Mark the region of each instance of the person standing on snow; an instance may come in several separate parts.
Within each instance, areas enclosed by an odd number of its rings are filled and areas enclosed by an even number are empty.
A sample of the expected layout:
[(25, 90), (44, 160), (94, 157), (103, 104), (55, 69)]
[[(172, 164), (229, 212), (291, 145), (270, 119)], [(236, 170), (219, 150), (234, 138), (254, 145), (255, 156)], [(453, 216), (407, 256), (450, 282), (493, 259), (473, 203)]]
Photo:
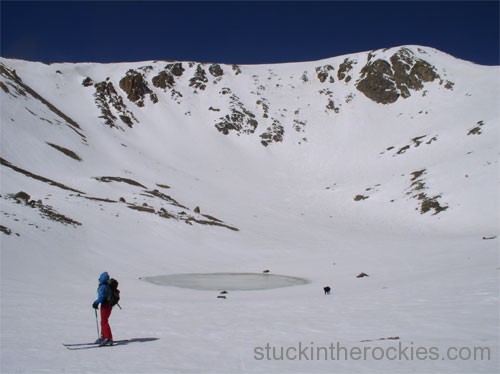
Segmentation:
[(99, 285), (97, 291), (98, 298), (94, 302), (92, 305), (94, 309), (98, 309), (101, 303), (100, 313), (101, 317), (101, 337), (96, 340), (96, 344), (105, 345), (113, 345), (113, 339), (111, 329), (109, 323), (109, 319), (112, 309), (112, 305), (108, 301), (108, 297), (111, 292), (107, 282), (111, 279), (107, 272), (103, 272), (99, 278)]

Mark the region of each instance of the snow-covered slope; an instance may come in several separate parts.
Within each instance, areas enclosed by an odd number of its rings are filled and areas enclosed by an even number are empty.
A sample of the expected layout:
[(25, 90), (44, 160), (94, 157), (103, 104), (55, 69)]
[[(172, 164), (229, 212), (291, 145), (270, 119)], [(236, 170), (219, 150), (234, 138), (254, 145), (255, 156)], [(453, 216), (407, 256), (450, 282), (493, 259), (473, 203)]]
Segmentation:
[[(316, 371), (365, 372), (442, 371), (493, 372), (498, 366), (499, 101), (499, 68), (474, 65), (427, 47), (406, 46), (304, 63), (250, 66), (158, 61), (112, 64), (45, 64), (0, 58), (1, 132), (1, 372), (312, 372)], [(263, 359), (257, 354), (267, 343), (275, 347), (320, 347), (338, 343), (350, 348), (439, 347), (443, 355), (449, 347), (489, 347), (491, 360), (416, 359), (352, 360)], [(142, 281), (143, 276), (179, 273), (260, 272), (266, 268), (273, 273), (308, 278), (308, 285), (262, 291), (231, 292), (225, 300), (217, 299), (217, 293), (160, 286)], [(94, 340), (96, 332), (92, 303), (99, 274), (106, 269), (121, 282), (123, 310), (114, 310), (111, 321), (116, 339), (153, 337), (159, 340), (102, 350), (67, 351), (60, 343)], [(331, 285), (334, 295), (323, 296), (322, 286)], [(362, 271), (371, 276), (355, 278)]]

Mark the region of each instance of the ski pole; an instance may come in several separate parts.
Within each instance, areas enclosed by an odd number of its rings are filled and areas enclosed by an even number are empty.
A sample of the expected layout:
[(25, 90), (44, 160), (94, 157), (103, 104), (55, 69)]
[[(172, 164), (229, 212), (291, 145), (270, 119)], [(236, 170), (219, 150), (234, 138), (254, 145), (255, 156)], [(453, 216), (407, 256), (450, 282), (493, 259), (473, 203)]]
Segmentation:
[(98, 322), (97, 309), (93, 309), (95, 310), (96, 322), (97, 333), (97, 337), (100, 338), (99, 329)]

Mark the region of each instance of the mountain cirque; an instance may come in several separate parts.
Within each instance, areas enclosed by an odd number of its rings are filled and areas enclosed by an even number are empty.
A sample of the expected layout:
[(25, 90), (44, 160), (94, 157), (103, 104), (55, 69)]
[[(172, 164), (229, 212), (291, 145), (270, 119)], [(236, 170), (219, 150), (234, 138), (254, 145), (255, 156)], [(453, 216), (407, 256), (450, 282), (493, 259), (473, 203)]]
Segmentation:
[[(155, 128), (174, 133), (194, 122), (198, 128), (182, 143), (185, 150), (191, 147), (189, 138), (196, 134), (220, 134), (256, 145), (264, 152), (282, 144), (299, 156), (302, 152), (290, 147), (304, 147), (315, 137), (313, 147), (330, 149), (327, 153), (319, 154), (314, 162), (297, 156), (298, 167), (305, 160), (313, 168), (325, 162), (336, 166), (318, 169), (319, 176), (329, 174), (332, 168), (349, 171), (361, 164), (372, 164), (377, 159), (393, 158), (396, 165), (403, 158), (414, 160), (403, 168), (398, 182), (395, 176), (380, 176), (386, 183), (375, 180), (353, 186), (348, 199), (358, 205), (377, 200), (386, 193), (387, 185), (397, 185), (397, 191), (392, 191), (386, 201), (414, 201), (415, 211), (437, 215), (454, 208), (436, 180), (436, 171), (418, 161), (417, 153), (433, 151), (428, 155), (448, 153), (439, 145), (447, 139), (434, 127), (445, 125), (431, 118), (440, 113), (433, 97), (454, 107), (473, 96), (470, 92), (455, 92), (457, 77), (467, 82), (468, 76), (449, 75), (449, 66), (459, 60), (430, 48), (414, 46), (405, 46), (310, 62), (273, 65), (228, 65), (213, 63), (152, 61), (148, 62), (112, 64), (61, 64), (47, 65), (3, 59), (0, 63), (0, 92), (19, 108), (6, 110), (2, 126), (11, 141), (23, 142), (15, 128), (5, 126), (23, 121), (28, 128), (30, 121), (42, 125), (45, 139), (39, 147), (49, 146), (52, 150), (78, 164), (85, 165), (89, 157), (90, 133), (94, 133), (93, 140), (120, 136), (121, 140), (111, 157), (116, 153), (126, 155), (130, 146), (126, 136), (139, 128)], [(149, 186), (164, 186), (156, 180), (144, 180), (137, 169), (135, 178), (129, 178), (130, 171), (125, 167), (112, 173), (86, 175), (90, 180), (111, 185), (114, 193), (100, 187), (86, 189), (31, 165), (26, 159), (2, 144), (2, 167), (57, 188), (77, 192), (77, 197), (109, 204), (123, 204), (132, 210), (184, 222), (210, 225), (238, 230), (235, 226), (214, 217), (189, 208), (187, 203), (179, 203), (185, 194), (177, 189), (175, 198)], [(463, 127), (462, 135), (475, 135), (481, 138), (492, 129), (495, 120), (479, 110)], [(46, 83), (42, 85), (32, 78), (25, 78), (32, 65), (43, 72)], [(372, 131), (378, 142), (358, 144), (365, 134)], [(325, 188), (331, 192), (339, 192), (336, 180)], [(328, 144), (323, 141), (323, 131), (329, 139), (335, 133), (334, 143)], [(371, 147), (375, 148), (369, 161), (359, 154), (371, 152)], [(7, 191), (12, 195), (24, 190), (22, 185), (17, 190)], [(350, 136), (351, 131), (357, 132), (357, 139)], [(26, 130), (23, 135), (29, 138), (30, 130)], [(101, 157), (105, 166), (108, 155)], [(333, 156), (336, 161), (325, 161)], [(390, 132), (381, 128), (390, 126)]]

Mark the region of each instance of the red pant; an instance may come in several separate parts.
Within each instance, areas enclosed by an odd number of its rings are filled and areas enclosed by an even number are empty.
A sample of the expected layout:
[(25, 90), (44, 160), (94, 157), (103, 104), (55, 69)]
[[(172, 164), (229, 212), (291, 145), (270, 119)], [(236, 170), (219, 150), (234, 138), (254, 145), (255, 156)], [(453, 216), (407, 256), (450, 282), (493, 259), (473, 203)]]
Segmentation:
[(111, 314), (112, 308), (112, 306), (106, 303), (101, 303), (100, 316), (101, 314), (101, 336), (105, 339), (113, 339), (111, 329), (108, 321)]

